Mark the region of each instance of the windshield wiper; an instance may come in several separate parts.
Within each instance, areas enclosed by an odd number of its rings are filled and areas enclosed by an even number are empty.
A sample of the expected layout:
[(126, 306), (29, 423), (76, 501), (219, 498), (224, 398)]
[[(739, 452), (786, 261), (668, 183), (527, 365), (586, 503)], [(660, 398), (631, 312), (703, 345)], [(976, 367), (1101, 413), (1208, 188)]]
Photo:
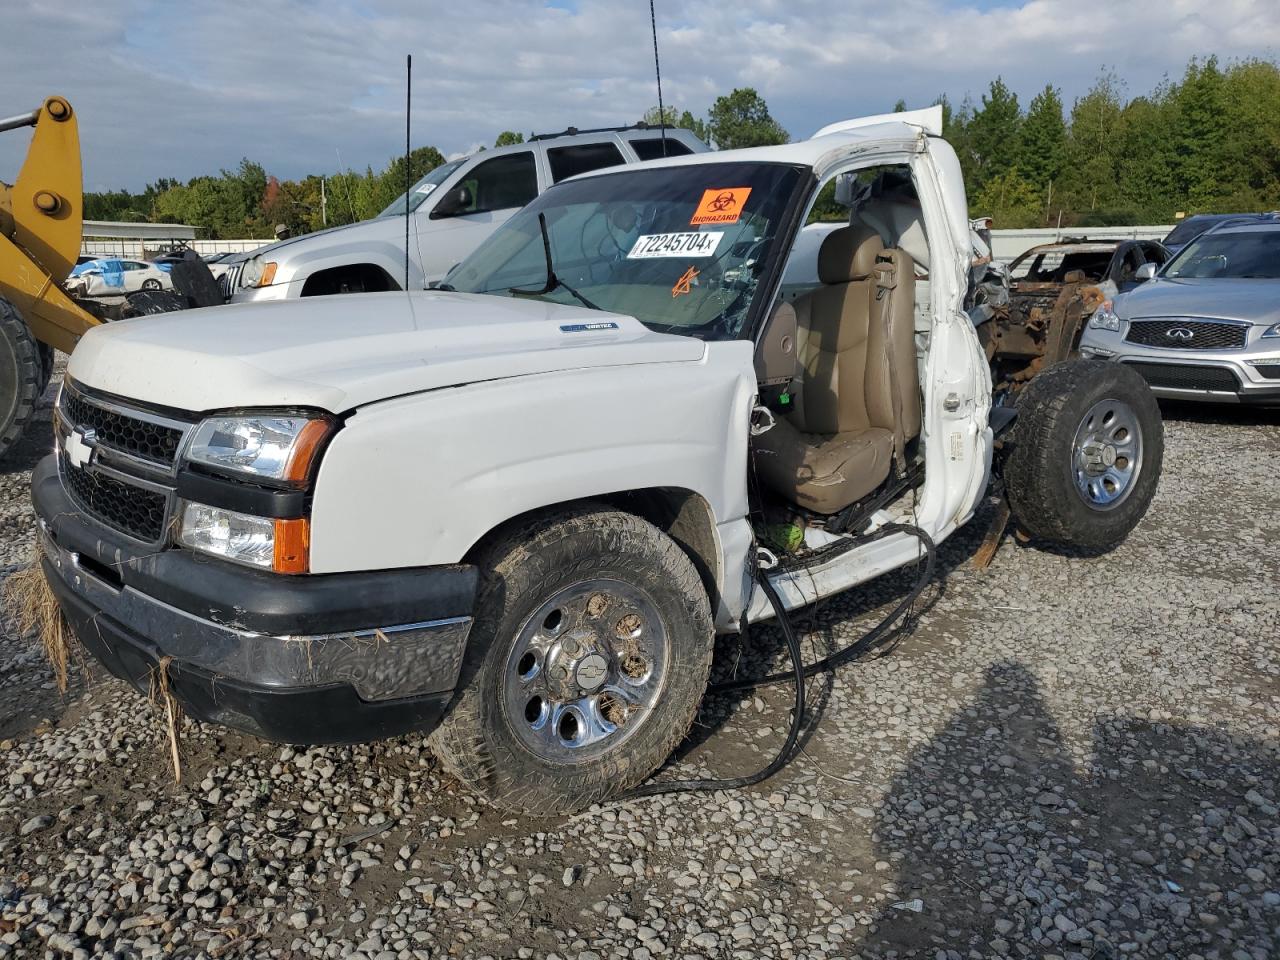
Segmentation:
[(541, 289), (533, 290), (513, 287), (508, 289), (509, 293), (518, 296), (541, 296), (552, 292), (556, 289), (562, 287), (581, 303), (590, 309), (602, 311), (601, 307), (593, 303), (557, 276), (554, 270), (551, 249), (547, 227), (545, 213), (539, 212), (538, 217), (544, 250), (546, 269), (546, 280), (544, 285)]

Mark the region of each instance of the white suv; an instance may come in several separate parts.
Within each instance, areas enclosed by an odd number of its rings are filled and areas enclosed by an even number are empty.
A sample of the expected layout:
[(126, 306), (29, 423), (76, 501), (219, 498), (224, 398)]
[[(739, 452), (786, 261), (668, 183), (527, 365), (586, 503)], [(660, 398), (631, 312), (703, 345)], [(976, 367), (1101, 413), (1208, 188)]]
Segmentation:
[(226, 273), (221, 282), (224, 293), (234, 302), (283, 299), (351, 292), (372, 292), (405, 289), (405, 212), (411, 213), (408, 289), (421, 289), (438, 280), (516, 212), (550, 186), (570, 177), (607, 167), (707, 151), (708, 147), (686, 129), (660, 129), (641, 124), (634, 127), (583, 131), (572, 128), (560, 134), (536, 136), (526, 143), (485, 151), (436, 167), (374, 219), (281, 241), (261, 249)]

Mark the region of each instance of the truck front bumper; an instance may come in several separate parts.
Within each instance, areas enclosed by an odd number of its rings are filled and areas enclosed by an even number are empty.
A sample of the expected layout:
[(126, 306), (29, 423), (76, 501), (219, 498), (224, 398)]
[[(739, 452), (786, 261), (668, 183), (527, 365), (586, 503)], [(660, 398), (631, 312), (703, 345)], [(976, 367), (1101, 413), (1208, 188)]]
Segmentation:
[(147, 693), (159, 664), (164, 660), (170, 691), (192, 717), (247, 731), (273, 741), (302, 744), (361, 742), (434, 727), (446, 710), (456, 685), (470, 629), (477, 579), (475, 567), (461, 566), (298, 577), (280, 576), (205, 558), (185, 550), (146, 548), (84, 516), (67, 494), (52, 456), (33, 473), (33, 493), (45, 574), (77, 639), (113, 674)]

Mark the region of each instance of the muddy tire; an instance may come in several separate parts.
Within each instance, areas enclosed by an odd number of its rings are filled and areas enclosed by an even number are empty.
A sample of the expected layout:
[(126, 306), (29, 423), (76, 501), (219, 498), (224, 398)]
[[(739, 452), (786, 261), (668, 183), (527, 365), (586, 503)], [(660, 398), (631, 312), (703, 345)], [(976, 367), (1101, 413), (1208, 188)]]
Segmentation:
[(39, 385), (39, 391), (41, 396), (51, 380), (55, 359), (53, 348), (46, 344), (40, 343), (38, 346), (41, 364), (41, 369)]
[(0, 298), (0, 458), (19, 440), (34, 413), (46, 381), (40, 347), (16, 309), (7, 301)]
[(552, 815), (573, 812), (622, 793), (649, 777), (687, 734), (707, 684), (715, 636), (708, 599), (694, 565), (673, 540), (643, 519), (602, 506), (587, 506), (516, 525), (484, 552), (474, 624), (455, 702), (429, 742), (446, 769), (492, 804), (525, 814)]
[(1034, 377), (1019, 395), (1012, 447), (1003, 471), (1011, 510), (1021, 528), (1036, 539), (1052, 544), (1101, 551), (1117, 546), (1144, 516), (1155, 494), (1163, 459), (1163, 427), (1158, 404), (1144, 380), (1134, 371), (1120, 364), (1093, 359), (1059, 363)]

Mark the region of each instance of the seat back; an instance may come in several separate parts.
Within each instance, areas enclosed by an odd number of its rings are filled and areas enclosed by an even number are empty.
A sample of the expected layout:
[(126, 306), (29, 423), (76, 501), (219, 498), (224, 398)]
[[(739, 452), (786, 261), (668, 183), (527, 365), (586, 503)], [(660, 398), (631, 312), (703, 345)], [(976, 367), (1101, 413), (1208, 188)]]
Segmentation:
[(872, 428), (893, 429), (893, 405), (885, 359), (885, 333), (883, 323), (871, 321), (878, 316), (876, 265), (884, 247), (878, 234), (866, 227), (850, 226), (833, 232), (825, 238), (818, 254), (818, 277), (823, 286), (793, 301), (799, 323), (799, 358), (803, 367), (790, 420), (801, 433), (829, 435), (857, 432)]

